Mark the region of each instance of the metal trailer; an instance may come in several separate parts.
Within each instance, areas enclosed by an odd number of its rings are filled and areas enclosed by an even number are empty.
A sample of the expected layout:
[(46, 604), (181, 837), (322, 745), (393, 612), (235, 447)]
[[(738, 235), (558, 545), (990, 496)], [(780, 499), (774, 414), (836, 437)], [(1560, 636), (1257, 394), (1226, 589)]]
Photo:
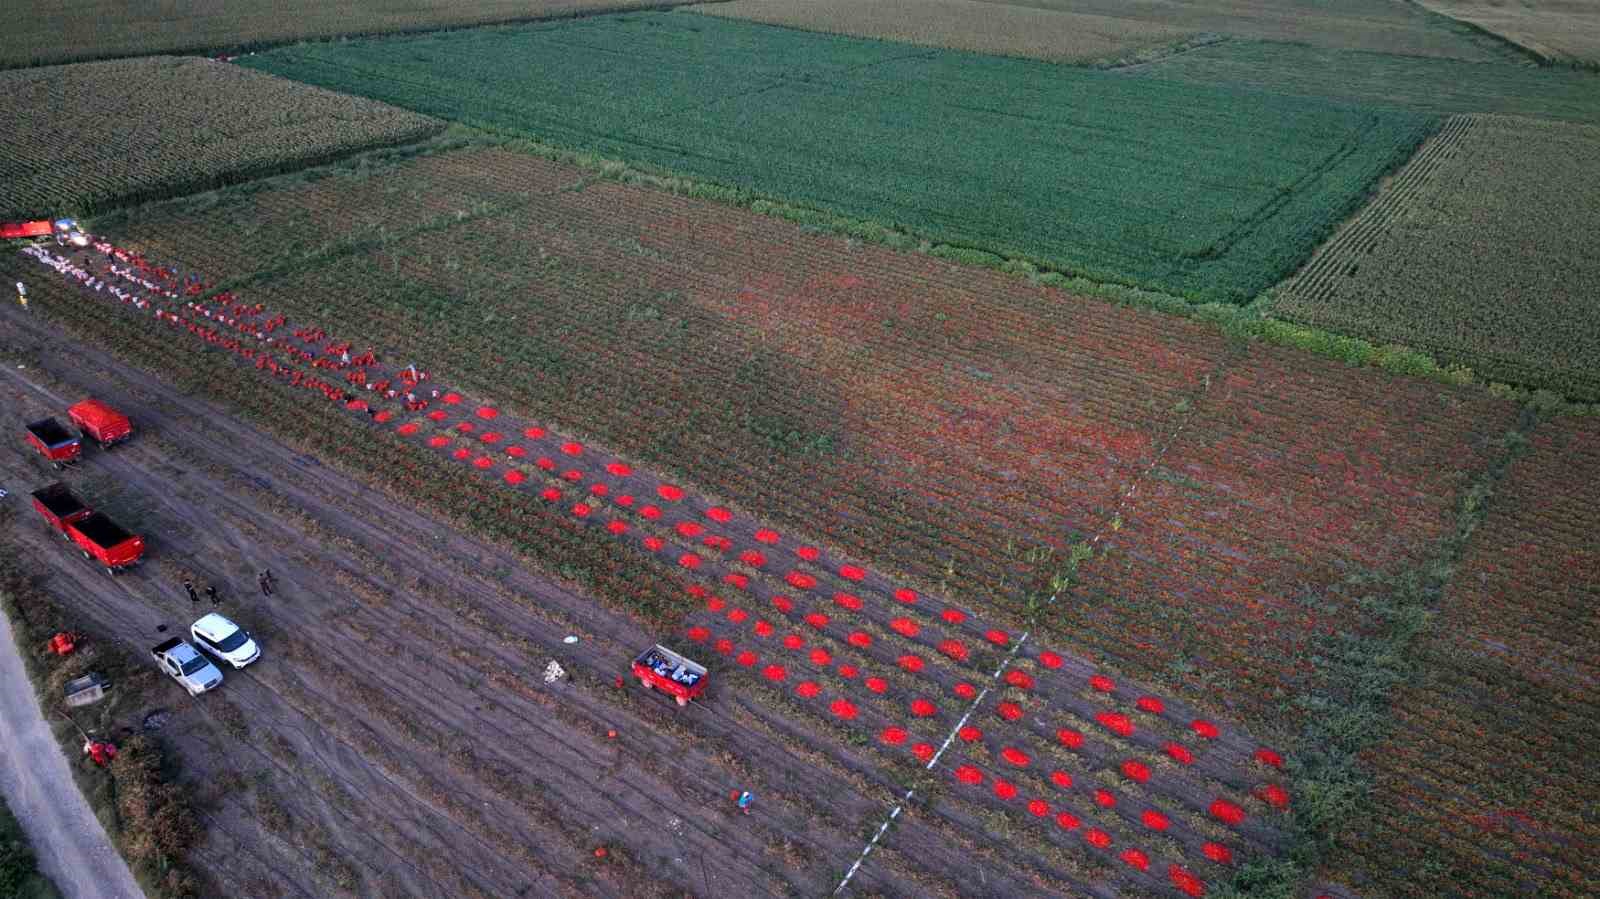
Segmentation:
[(658, 644), (641, 653), (632, 662), (632, 673), (646, 689), (659, 690), (673, 696), (679, 706), (685, 706), (704, 692), (708, 680), (706, 667)]
[(91, 515), (93, 510), (64, 483), (57, 482), (31, 492), (34, 508), (48, 524), (64, 538), (70, 540), (67, 527)]
[(53, 418), (46, 418), (25, 424), (28, 440), (51, 464), (57, 470), (78, 460), (81, 454), (81, 440)]
[(102, 513), (95, 512), (82, 519), (69, 525), (67, 532), (70, 539), (78, 546), (84, 557), (103, 566), (108, 574), (114, 575), (127, 568), (137, 564), (142, 557), (145, 547), (143, 538), (128, 532)]
[(67, 408), (69, 419), (78, 427), (85, 437), (92, 439), (103, 448), (107, 448), (132, 436), (132, 426), (127, 416), (104, 402), (93, 399), (87, 399)]

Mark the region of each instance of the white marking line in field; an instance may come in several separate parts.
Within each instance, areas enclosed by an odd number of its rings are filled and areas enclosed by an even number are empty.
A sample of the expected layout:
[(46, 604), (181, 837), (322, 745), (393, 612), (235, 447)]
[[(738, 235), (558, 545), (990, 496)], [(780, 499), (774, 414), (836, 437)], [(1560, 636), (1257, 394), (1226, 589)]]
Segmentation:
[[(1029, 636), (1030, 632), (1024, 632), (1013, 645), (991, 676), (991, 685), (986, 685), (969, 705), (962, 717), (958, 720), (927, 764), (924, 770), (932, 770), (958, 734), (988, 694), (994, 681), (999, 679)], [(871, 838), (836, 888), (832, 895), (838, 896), (848, 885), (875, 846), (914, 795), (914, 788), (908, 791)]]
[[(1013, 645), (991, 677), (991, 684), (985, 686), (947, 736), (924, 770), (932, 770), (958, 733), (984, 699), (994, 683), (1000, 678), (1032, 631), (1025, 631)], [(894, 808), (841, 880), (832, 895), (837, 896), (846, 888), (870, 853), (916, 792), (911, 788)], [(1138, 482), (1153, 471), (1185, 426), (1191, 416), (1186, 413), (1144, 470), (1129, 483), (1122, 493), (1115, 512), (1118, 517), (1136, 492)], [(1047, 609), (1057, 601), (1059, 590), (1047, 599), (1042, 608)], [(1090, 540), (1091, 544), (1099, 543), (1104, 534), (1102, 530)], [(1202, 393), (1210, 389), (1210, 379), (1208, 375)]]

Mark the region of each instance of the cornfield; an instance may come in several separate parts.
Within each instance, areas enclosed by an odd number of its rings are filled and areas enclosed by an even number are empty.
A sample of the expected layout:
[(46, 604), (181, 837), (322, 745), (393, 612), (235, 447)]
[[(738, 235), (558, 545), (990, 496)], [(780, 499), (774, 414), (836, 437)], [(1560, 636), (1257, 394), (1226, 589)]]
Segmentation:
[(0, 138), (0, 184), (7, 186), (0, 200), (0, 217), (92, 213), (116, 205), (209, 189), (273, 172), (290, 170), (367, 149), (417, 140), (443, 129), (441, 122), (365, 99), (343, 96), (224, 64), (190, 58), (154, 58), (0, 72), (0, 118), (9, 124)]

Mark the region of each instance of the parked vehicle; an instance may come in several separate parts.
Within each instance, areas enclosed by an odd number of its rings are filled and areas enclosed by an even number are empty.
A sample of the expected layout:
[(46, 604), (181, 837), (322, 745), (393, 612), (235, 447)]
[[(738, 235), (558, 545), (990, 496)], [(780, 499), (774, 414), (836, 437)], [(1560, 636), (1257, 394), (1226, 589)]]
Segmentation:
[(173, 637), (153, 647), (151, 653), (159, 666), (182, 685), (191, 696), (197, 696), (220, 685), (223, 680), (222, 672), (192, 646), (179, 638)]
[(33, 220), (17, 222), (0, 222), (0, 239), (16, 239), (51, 236), (54, 224), (48, 220)]
[(132, 426), (128, 417), (102, 401), (91, 399), (86, 399), (68, 408), (68, 415), (73, 424), (79, 428), (85, 437), (93, 440), (103, 448), (107, 448), (132, 436)]
[(103, 513), (93, 512), (89, 515), (67, 526), (67, 535), (80, 549), (85, 558), (100, 564), (112, 575), (138, 563), (143, 554), (145, 546), (143, 538), (130, 533), (118, 525)]
[(242, 669), (260, 657), (259, 646), (249, 633), (224, 616), (218, 613), (209, 613), (192, 624), (190, 631), (196, 645), (206, 653), (228, 663), (235, 669)]
[(81, 456), (81, 442), (79, 437), (75, 435), (53, 418), (46, 418), (26, 424), (27, 439), (51, 464), (53, 468), (57, 470), (76, 461)]
[(71, 539), (68, 533), (68, 526), (89, 516), (93, 510), (68, 487), (63, 483), (57, 482), (32, 492), (33, 506), (52, 528), (65, 539)]
[(632, 673), (646, 689), (656, 689), (673, 696), (680, 707), (703, 693), (707, 682), (707, 669), (683, 656), (658, 644), (642, 652), (632, 663)]

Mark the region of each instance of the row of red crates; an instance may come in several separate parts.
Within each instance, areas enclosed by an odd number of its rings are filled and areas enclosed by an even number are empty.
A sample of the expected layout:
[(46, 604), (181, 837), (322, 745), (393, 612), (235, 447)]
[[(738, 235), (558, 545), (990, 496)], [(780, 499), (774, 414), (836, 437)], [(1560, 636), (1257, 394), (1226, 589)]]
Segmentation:
[(58, 482), (32, 492), (33, 506), (52, 529), (77, 546), (85, 558), (97, 563), (113, 574), (138, 563), (143, 556), (145, 545), (143, 538), (127, 531), (103, 513), (95, 511), (65, 484)]
[(68, 408), (68, 418), (81, 434), (75, 434), (52, 417), (26, 423), (27, 441), (57, 469), (76, 461), (81, 456), (81, 437), (92, 439), (105, 449), (132, 436), (132, 425), (127, 416), (101, 401), (87, 399)]

